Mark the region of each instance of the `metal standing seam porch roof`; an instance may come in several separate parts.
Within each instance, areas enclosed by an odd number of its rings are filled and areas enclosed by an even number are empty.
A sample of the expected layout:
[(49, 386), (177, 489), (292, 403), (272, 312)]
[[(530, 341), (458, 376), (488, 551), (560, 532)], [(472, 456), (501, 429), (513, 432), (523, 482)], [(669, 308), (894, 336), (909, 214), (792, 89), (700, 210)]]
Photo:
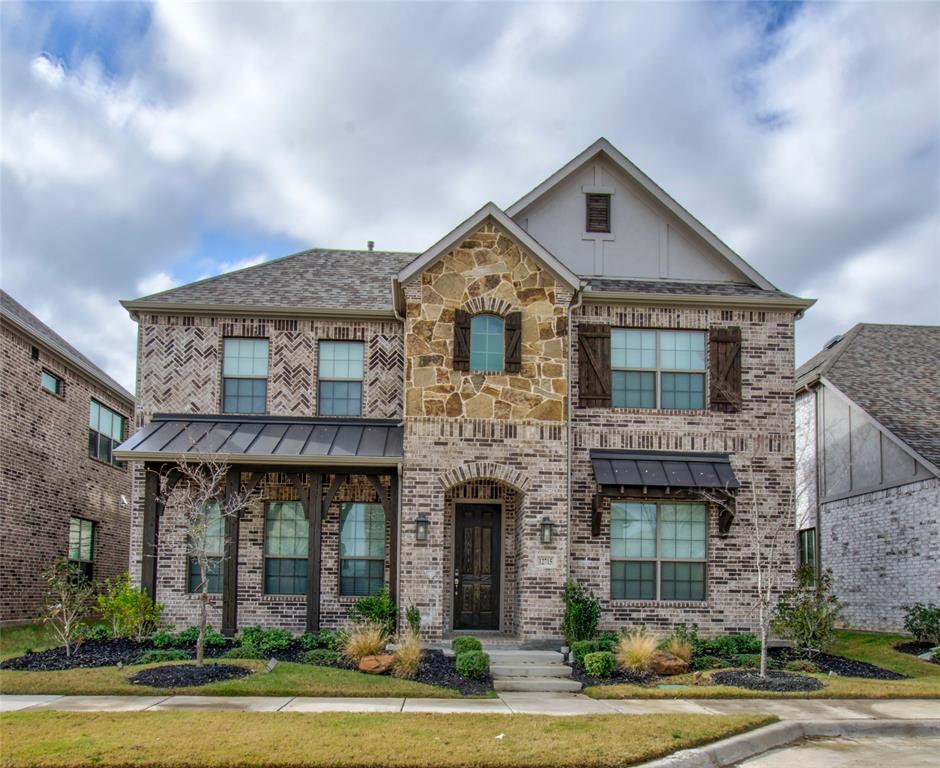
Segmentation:
[(659, 488), (713, 488), (729, 490), (738, 489), (739, 483), (731, 467), (729, 455), (722, 453), (691, 453), (593, 449), (590, 453), (595, 479), (599, 486)]
[(166, 461), (175, 458), (211, 455), (221, 461), (242, 464), (268, 464), (389, 466), (401, 463), (403, 455), (403, 430), (398, 419), (378, 419), (306, 418), (224, 415), (158, 414), (146, 425), (114, 450), (115, 458), (126, 461)]

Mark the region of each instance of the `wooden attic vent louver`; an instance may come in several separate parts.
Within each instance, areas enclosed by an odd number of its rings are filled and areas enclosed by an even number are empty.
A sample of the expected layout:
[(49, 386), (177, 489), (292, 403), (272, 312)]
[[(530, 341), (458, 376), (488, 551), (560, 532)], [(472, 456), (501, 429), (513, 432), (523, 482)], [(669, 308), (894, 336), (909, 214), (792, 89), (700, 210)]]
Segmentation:
[(610, 194), (592, 193), (586, 194), (586, 232), (610, 233), (610, 225), (610, 204), (611, 198)]

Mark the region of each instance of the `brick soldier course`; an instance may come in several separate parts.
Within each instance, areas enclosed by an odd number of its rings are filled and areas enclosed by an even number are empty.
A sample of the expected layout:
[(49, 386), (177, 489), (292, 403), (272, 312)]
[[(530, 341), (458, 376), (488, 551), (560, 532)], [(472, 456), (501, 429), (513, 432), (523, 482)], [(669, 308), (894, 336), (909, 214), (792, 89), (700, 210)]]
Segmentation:
[[(92, 522), (92, 576), (95, 580), (116, 576), (127, 569), (131, 472), (128, 467), (118, 467), (89, 456), (89, 419), (92, 400), (121, 415), (129, 426), (133, 413), (133, 396), (5, 292), (0, 292), (0, 344), (3, 348), (0, 375), (0, 593), (0, 621), (10, 624), (32, 622), (41, 614), (42, 572), (56, 558), (69, 556), (69, 520), (73, 517)], [(59, 380), (58, 394), (41, 387), (43, 371)]]
[[(510, 209), (488, 204), (422, 254), (312, 250), (124, 304), (139, 324), (137, 428), (119, 454), (135, 463), (130, 572), (166, 606), (171, 622), (193, 623), (197, 604), (187, 592), (183, 542), (170, 508), (159, 510), (153, 471), (202, 452), (225, 456), (237, 482), (257, 488), (257, 501), (237, 523), (237, 539), (227, 541), (223, 568), (237, 583), (213, 598), (213, 622), (229, 631), (254, 624), (300, 630), (343, 625), (355, 595), (341, 594), (340, 563), (357, 546), (353, 526), (340, 534), (341, 517), (352, 502), (381, 503), (386, 512), (383, 577), (401, 609), (418, 606), (427, 635), (437, 639), (456, 631), (493, 632), (530, 641), (559, 636), (563, 585), (569, 576), (583, 582), (602, 601), (602, 625), (699, 623), (704, 632), (752, 629), (754, 577), (743, 524), (719, 525), (719, 510), (708, 509), (704, 600), (612, 599), (610, 502), (696, 500), (691, 483), (600, 482), (590, 452), (605, 448), (627, 462), (640, 450), (691, 471), (698, 457), (719, 453), (743, 483), (752, 474), (765, 490), (761, 515), (776, 521), (792, 514), (793, 456), (793, 323), (811, 303), (780, 292), (688, 215), (603, 139)], [(703, 408), (675, 410), (612, 407), (610, 328), (690, 330), (705, 340)], [(301, 499), (310, 523), (305, 594), (265, 594), (265, 502)], [(260, 415), (222, 414), (223, 347), (226, 338), (268, 340), (265, 409)], [(361, 406), (355, 416), (323, 416), (317, 367), (324, 341), (362, 342)], [(609, 233), (596, 233), (606, 222), (584, 218), (585, 189), (611, 195)], [(644, 275), (643, 248), (659, 249), (656, 276)], [(650, 222), (617, 218), (636, 204)], [(560, 213), (541, 219), (538, 211), (555, 205)], [(658, 239), (639, 235), (643, 227), (659, 229)], [(738, 520), (756, 512), (740, 505)]]

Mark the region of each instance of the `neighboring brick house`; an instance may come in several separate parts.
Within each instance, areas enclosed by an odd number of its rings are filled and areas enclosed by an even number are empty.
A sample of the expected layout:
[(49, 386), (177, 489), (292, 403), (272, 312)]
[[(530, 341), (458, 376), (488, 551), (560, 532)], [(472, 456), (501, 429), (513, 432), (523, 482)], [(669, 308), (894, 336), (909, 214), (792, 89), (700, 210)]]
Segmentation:
[(797, 437), (797, 483), (800, 490), (797, 507), (799, 560), (832, 571), (834, 591), (844, 606), (843, 622), (852, 627), (891, 631), (903, 629), (904, 606), (919, 602), (940, 603), (940, 327), (860, 324), (829, 342), (822, 351), (799, 368), (796, 385)]
[[(697, 488), (730, 495), (752, 475), (767, 490), (759, 514), (784, 521), (793, 513), (793, 323), (812, 302), (779, 292), (602, 138), (516, 204), (504, 210), (489, 202), (422, 254), (314, 250), (124, 303), (139, 324), (137, 428), (118, 455), (135, 463), (131, 571), (165, 605), (170, 622), (192, 623), (196, 610), (179, 523), (161, 507), (160, 470), (186, 455), (214, 454), (232, 464), (232, 482), (258, 490), (250, 513), (218, 524), (212, 619), (229, 632), (254, 622), (293, 630), (340, 625), (356, 598), (387, 585), (402, 610), (416, 604), (430, 638), (462, 630), (495, 631), (529, 641), (559, 636), (563, 585), (569, 576), (586, 583), (601, 601), (605, 627), (696, 621), (706, 633), (754, 628), (754, 579), (746, 528), (703, 501)], [(738, 518), (755, 512), (739, 504)]]
[(70, 344), (4, 292), (0, 290), (0, 335), (2, 339), (2, 370), (0, 374), (0, 564), (0, 621), (6, 624), (33, 621), (40, 615), (42, 590), (41, 572), (59, 557), (67, 557), (95, 581), (126, 571), (129, 549), (131, 478), (129, 469), (111, 456), (111, 451), (130, 431), (126, 428), (134, 409), (134, 397)]

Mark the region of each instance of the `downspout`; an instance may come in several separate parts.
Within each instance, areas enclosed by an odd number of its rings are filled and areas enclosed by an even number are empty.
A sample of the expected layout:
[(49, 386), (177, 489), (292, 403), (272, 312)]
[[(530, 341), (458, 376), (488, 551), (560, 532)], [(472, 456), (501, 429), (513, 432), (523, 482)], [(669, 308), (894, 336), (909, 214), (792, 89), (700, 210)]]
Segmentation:
[(580, 309), (583, 303), (583, 291), (584, 285), (582, 284), (575, 293), (575, 302), (569, 305), (567, 316), (568, 347), (567, 408), (567, 431), (566, 462), (567, 486), (566, 513), (566, 530), (568, 538), (566, 565), (566, 581), (571, 578), (572, 546), (572, 529), (571, 525), (572, 515), (572, 449), (573, 427), (573, 402), (571, 381), (572, 377), (573, 345), (573, 314), (575, 310)]

